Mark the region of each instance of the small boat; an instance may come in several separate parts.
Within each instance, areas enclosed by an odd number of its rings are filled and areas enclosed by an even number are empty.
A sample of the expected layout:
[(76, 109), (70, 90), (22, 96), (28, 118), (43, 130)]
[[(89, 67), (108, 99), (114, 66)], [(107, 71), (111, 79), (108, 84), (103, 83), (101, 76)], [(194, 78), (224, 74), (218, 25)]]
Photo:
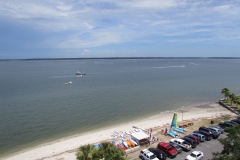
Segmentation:
[(85, 70), (82, 74), (80, 71), (78, 71), (74, 74), (80, 76), (86, 75), (86, 74)]
[(136, 142), (132, 139), (129, 140), (135, 144), (136, 147), (138, 145), (137, 142)]
[(64, 83), (66, 84), (72, 84), (72, 82), (70, 81), (68, 82)]
[(123, 143), (124, 147), (129, 148), (129, 147), (125, 140), (123, 138), (122, 140), (122, 145)]
[(136, 147), (135, 146), (135, 144), (129, 140), (126, 140), (126, 142), (130, 148)]

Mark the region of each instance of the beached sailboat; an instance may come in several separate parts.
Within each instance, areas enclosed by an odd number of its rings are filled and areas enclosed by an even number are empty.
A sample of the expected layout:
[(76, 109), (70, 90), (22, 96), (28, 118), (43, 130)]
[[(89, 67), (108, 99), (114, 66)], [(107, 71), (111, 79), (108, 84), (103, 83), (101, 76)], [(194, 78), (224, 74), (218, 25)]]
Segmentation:
[(183, 133), (185, 132), (182, 132), (182, 131), (178, 129), (177, 124), (177, 117), (176, 113), (174, 113), (171, 125), (169, 131), (166, 133), (172, 137), (174, 137), (174, 138), (179, 136), (179, 134), (174, 131), (177, 131)]
[(178, 114), (174, 113), (171, 125), (171, 128), (175, 131), (182, 133), (185, 133), (187, 131), (183, 128), (178, 127), (177, 120), (177, 115)]

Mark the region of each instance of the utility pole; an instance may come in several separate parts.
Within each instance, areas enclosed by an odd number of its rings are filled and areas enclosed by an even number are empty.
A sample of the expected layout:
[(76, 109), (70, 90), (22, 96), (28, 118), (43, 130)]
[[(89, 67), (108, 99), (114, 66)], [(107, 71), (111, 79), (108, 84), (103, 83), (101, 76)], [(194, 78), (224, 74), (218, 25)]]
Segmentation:
[(183, 111), (184, 105), (182, 108), (182, 122), (183, 120)]

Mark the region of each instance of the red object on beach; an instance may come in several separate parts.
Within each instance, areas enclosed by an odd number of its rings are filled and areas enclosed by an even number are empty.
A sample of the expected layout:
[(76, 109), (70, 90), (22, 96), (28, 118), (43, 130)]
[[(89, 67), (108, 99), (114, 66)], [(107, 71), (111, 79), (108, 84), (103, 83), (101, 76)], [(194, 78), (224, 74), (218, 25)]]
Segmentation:
[(167, 154), (167, 156), (172, 158), (176, 157), (178, 152), (177, 151), (177, 150), (172, 147), (172, 146), (165, 142), (159, 142), (157, 146), (157, 148), (161, 150)]
[(123, 146), (118, 144), (119, 145), (117, 145), (120, 149), (125, 150), (128, 149)]

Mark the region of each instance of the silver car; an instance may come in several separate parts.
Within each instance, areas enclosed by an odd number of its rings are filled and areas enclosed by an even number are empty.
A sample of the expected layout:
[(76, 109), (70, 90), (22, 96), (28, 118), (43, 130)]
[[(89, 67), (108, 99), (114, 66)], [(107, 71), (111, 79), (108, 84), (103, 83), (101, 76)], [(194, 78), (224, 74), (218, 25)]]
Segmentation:
[(188, 135), (193, 135), (197, 137), (198, 137), (198, 138), (200, 142), (204, 142), (205, 140), (205, 136), (199, 133), (193, 133), (195, 132), (191, 133)]

